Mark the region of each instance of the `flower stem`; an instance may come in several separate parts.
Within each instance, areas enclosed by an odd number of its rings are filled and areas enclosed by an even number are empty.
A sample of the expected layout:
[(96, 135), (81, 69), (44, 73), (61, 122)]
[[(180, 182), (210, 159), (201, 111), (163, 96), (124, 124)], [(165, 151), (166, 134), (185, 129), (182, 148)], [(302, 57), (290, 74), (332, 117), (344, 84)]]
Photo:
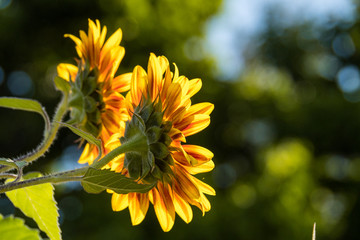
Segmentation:
[(46, 183), (57, 183), (73, 181), (80, 181), (82, 177), (86, 172), (88, 168), (89, 167), (85, 167), (77, 169), (68, 171), (61, 172), (54, 174), (40, 177), (21, 181), (19, 182), (11, 182), (7, 184), (0, 186), (0, 193), (4, 193), (5, 192), (17, 189)]
[[(59, 124), (66, 113), (68, 109), (67, 108), (67, 97), (68, 96), (64, 95), (56, 110), (51, 126), (50, 130), (44, 134), (44, 139), (42, 143), (32, 152), (19, 157), (13, 160), (16, 161), (25, 161), (29, 163), (39, 158), (45, 154), (48, 150), (54, 141), (60, 127), (60, 124)], [(9, 171), (10, 170), (14, 168), (10, 166), (0, 166), (0, 173), (3, 172)]]
[[(21, 181), (19, 182), (11, 182), (4, 185), (0, 186), (0, 193), (2, 193), (13, 190), (40, 184), (49, 183), (59, 183), (73, 181), (81, 181), (82, 178), (87, 171), (89, 167), (100, 169), (113, 159), (121, 154), (128, 152), (142, 150), (147, 147), (147, 143), (146, 136), (142, 134), (136, 134), (131, 138), (120, 146), (116, 148), (104, 156), (103, 158), (89, 166), (73, 170), (61, 172), (40, 177)], [(12, 176), (6, 176), (9, 177), (14, 177)]]
[(116, 157), (122, 154), (127, 152), (136, 151), (139, 149), (143, 149), (148, 147), (147, 143), (147, 139), (145, 135), (144, 135), (140, 133), (135, 135), (127, 141), (122, 144), (122, 145), (116, 148), (110, 152), (106, 154), (103, 158), (89, 166), (98, 169), (102, 168), (104, 166)]

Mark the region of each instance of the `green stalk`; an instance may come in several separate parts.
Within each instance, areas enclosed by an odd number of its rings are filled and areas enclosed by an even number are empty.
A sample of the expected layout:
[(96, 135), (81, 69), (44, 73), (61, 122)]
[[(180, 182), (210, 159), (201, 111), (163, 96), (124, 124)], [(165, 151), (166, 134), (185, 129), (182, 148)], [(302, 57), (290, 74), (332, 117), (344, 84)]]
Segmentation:
[(73, 181), (80, 181), (82, 177), (86, 172), (88, 168), (89, 167), (84, 167), (78, 169), (67, 171), (61, 172), (54, 174), (40, 177), (21, 181), (19, 182), (11, 182), (4, 185), (0, 186), (0, 193), (2, 193), (13, 190), (26, 187), (42, 184), (47, 183), (59, 183)]
[[(25, 161), (29, 163), (39, 158), (45, 154), (48, 150), (54, 141), (60, 127), (59, 121), (60, 123), (67, 110), (67, 97), (68, 96), (64, 95), (56, 110), (51, 126), (50, 131), (45, 133), (43, 142), (32, 152), (28, 154), (22, 156), (14, 160), (15, 161)], [(13, 169), (13, 167), (9, 166), (1, 166), (0, 169), (0, 173), (8, 171)]]
[(99, 161), (95, 162), (91, 165), (89, 166), (98, 169), (102, 168), (104, 166), (116, 157), (122, 154), (127, 152), (136, 151), (140, 149), (143, 149), (148, 147), (147, 143), (147, 139), (145, 135), (139, 133), (139, 134), (135, 135), (127, 141), (107, 154), (101, 159)]
[(147, 147), (147, 140), (145, 135), (141, 134), (137, 134), (120, 146), (116, 148), (104, 156), (103, 158), (89, 166), (73, 170), (61, 172), (40, 177), (21, 181), (19, 182), (11, 182), (4, 185), (0, 186), (0, 193), (2, 193), (13, 190), (40, 184), (49, 183), (59, 183), (73, 181), (81, 181), (83, 176), (85, 175), (89, 167), (100, 169), (116, 157), (124, 153), (133, 151), (137, 151), (143, 149)]

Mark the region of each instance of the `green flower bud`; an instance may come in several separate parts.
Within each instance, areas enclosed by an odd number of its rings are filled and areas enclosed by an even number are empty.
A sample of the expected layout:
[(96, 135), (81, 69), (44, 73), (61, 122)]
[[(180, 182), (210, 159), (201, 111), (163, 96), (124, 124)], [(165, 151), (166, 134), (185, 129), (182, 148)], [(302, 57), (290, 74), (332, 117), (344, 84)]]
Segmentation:
[(103, 85), (97, 82), (98, 74), (98, 70), (95, 68), (90, 71), (89, 64), (85, 64), (85, 68), (82, 68), (79, 63), (78, 69), (80, 69), (74, 81), (70, 81), (70, 87), (69, 99), (68, 104), (71, 110), (70, 115), (70, 119), (68, 122), (69, 124), (73, 124), (85, 131), (90, 133), (97, 137), (101, 129), (101, 114), (100, 110), (104, 103), (103, 102), (102, 97), (99, 93)]

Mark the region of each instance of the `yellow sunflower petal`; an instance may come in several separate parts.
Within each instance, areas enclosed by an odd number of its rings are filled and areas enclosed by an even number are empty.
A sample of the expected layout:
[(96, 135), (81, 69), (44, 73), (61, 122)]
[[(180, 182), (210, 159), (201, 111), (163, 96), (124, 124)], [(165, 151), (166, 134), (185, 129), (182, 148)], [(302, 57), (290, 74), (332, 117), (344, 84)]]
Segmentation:
[(162, 79), (162, 69), (159, 60), (155, 55), (156, 54), (151, 53), (150, 56), (148, 63), (148, 70), (147, 68), (148, 74), (148, 88), (150, 92), (152, 100), (155, 100), (158, 96), (160, 85), (160, 83)]
[(106, 55), (113, 47), (114, 47), (119, 45), (121, 41), (122, 37), (122, 31), (119, 27), (116, 32), (111, 35), (104, 45), (102, 49), (104, 52), (102, 53)]
[(118, 76), (113, 79), (112, 88), (114, 91), (119, 92), (124, 92), (129, 90), (130, 89), (130, 85), (131, 81), (132, 73), (125, 73), (127, 74), (122, 74)]
[(131, 94), (131, 98), (133, 105), (137, 105), (140, 103), (142, 96), (146, 97), (147, 95), (147, 91), (146, 87), (147, 83), (146, 77), (147, 79), (147, 75), (145, 71), (142, 67), (138, 66), (136, 66), (133, 71), (131, 81), (131, 91), (130, 89)]
[(205, 213), (205, 212), (210, 211), (211, 207), (211, 205), (209, 201), (204, 194), (201, 194), (201, 198), (200, 203), (202, 207), (203, 217)]
[(129, 208), (132, 224), (133, 225), (137, 225), (141, 223), (145, 217), (149, 206), (149, 201), (148, 196), (147, 194), (135, 193), (130, 193), (129, 196)]
[(177, 183), (186, 195), (191, 199), (198, 199), (200, 198), (200, 194), (199, 190), (196, 185), (191, 179), (191, 177), (187, 174), (185, 172), (181, 167), (177, 167), (177, 170), (175, 174), (176, 175)]
[(77, 46), (81, 46), (82, 44), (81, 40), (75, 36), (70, 34), (64, 34), (64, 37), (68, 37), (72, 40), (74, 41)]
[(197, 133), (201, 131), (207, 127), (210, 123), (210, 119), (209, 115), (203, 114), (195, 114), (197, 115), (190, 116), (186, 118), (184, 118), (182, 122), (177, 126), (174, 127), (176, 127), (180, 130), (181, 130), (184, 135), (185, 136), (189, 136)]
[(76, 76), (78, 71), (78, 69), (75, 65), (63, 63), (62, 63), (57, 66), (57, 72), (58, 76), (68, 81), (70, 80), (75, 81)]
[(193, 176), (193, 180), (201, 192), (209, 195), (215, 196), (216, 194), (215, 190), (209, 185), (194, 177)]
[(168, 117), (177, 109), (181, 102), (181, 88), (179, 84), (177, 83), (172, 83), (169, 87), (167, 93), (165, 104), (164, 103), (165, 107), (164, 117), (166, 118)]
[(185, 115), (185, 117), (187, 117), (191, 115), (199, 114), (203, 114), (210, 115), (214, 108), (214, 105), (212, 103), (204, 102), (202, 103), (200, 103), (192, 105), (188, 110)]
[(190, 84), (188, 93), (186, 94), (190, 97), (191, 97), (197, 93), (201, 88), (202, 87), (202, 83), (201, 79), (197, 78), (197, 79), (190, 80), (189, 83)]
[(184, 166), (189, 173), (193, 175), (197, 174), (202, 173), (208, 172), (213, 170), (215, 166), (214, 162), (211, 160), (207, 162), (199, 165), (193, 166)]
[(189, 204), (176, 193), (174, 195), (174, 204), (176, 212), (186, 223), (192, 222), (191, 221), (193, 217), (193, 213), (191, 208)]
[(153, 201), (155, 212), (161, 227), (164, 232), (166, 232), (170, 231), (173, 226), (175, 219), (175, 208), (167, 187), (163, 186), (160, 182), (157, 188), (152, 190), (153, 196)]
[(203, 161), (207, 161), (213, 158), (214, 156), (214, 154), (209, 150), (203, 147), (195, 145), (191, 145), (185, 144), (187, 145), (182, 145), (184, 151), (191, 155), (198, 160)]
[(112, 205), (113, 212), (114, 211), (121, 211), (128, 207), (128, 194), (121, 194), (113, 193), (111, 201)]
[(95, 145), (91, 145), (87, 143), (85, 146), (83, 151), (78, 161), (81, 164), (87, 163), (91, 164), (98, 155), (99, 153), (97, 147)]

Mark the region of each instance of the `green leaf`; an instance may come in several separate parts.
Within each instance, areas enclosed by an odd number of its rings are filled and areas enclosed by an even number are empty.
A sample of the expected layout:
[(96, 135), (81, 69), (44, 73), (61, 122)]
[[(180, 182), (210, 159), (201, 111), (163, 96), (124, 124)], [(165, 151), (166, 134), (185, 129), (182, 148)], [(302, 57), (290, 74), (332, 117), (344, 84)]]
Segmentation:
[[(61, 238), (60, 230), (58, 222), (58, 217), (57, 204), (54, 198), (54, 188), (50, 183), (42, 184), (19, 189), (13, 190), (5, 193), (7, 196), (15, 206), (21, 210), (25, 215), (33, 219), (37, 224), (40, 229), (46, 233), (51, 240), (60, 240)], [(42, 174), (33, 172), (35, 173), (30, 173), (24, 176), (24, 179), (29, 179), (42, 176), (40, 175)], [(10, 182), (11, 180), (6, 181)]]
[(129, 178), (121, 174), (110, 171), (109, 169), (105, 170), (100, 170), (90, 167), (82, 179), (81, 183), (85, 190), (89, 193), (99, 193), (106, 189), (110, 189), (117, 193), (122, 194), (126, 194), (132, 192), (145, 193), (152, 189), (155, 186), (156, 182), (149, 184), (141, 184), (137, 183), (134, 179)]
[(54, 79), (54, 82), (57, 89), (58, 89), (67, 95), (70, 91), (71, 87), (69, 83), (69, 82), (62, 78), (58, 76), (57, 75)]
[(25, 99), (9, 97), (0, 97), (0, 107), (10, 108), (12, 109), (28, 111), (39, 113), (44, 119), (46, 126), (46, 130), (47, 132), (50, 128), (50, 121), (48, 116), (45, 110), (38, 101), (33, 100), (29, 99)]
[(0, 214), (0, 233), (1, 239), (22, 240), (26, 239), (27, 240), (41, 240), (41, 238), (37, 229), (32, 229), (28, 227), (24, 224), (24, 220), (20, 218), (15, 218), (11, 215), (5, 218)]

